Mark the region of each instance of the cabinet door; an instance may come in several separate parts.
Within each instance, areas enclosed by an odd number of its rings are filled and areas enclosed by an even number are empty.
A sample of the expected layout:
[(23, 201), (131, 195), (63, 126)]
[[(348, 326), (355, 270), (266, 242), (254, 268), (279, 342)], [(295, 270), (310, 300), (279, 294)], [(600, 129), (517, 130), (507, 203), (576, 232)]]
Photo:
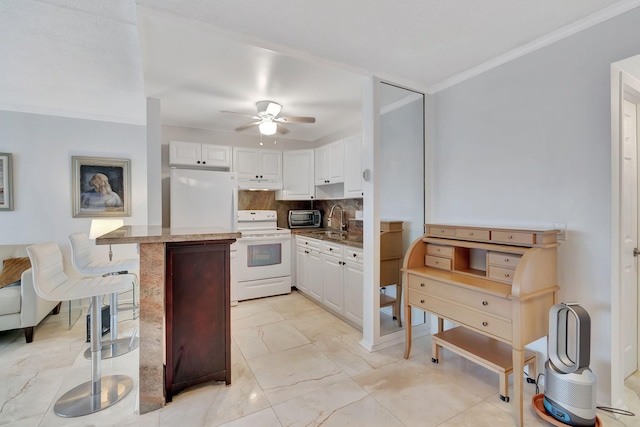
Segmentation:
[(259, 173), (261, 179), (280, 180), (282, 179), (282, 151), (258, 151), (259, 155)]
[(305, 260), (305, 275), (304, 282), (310, 295), (320, 301), (323, 301), (323, 290), (322, 269), (323, 265), (320, 252), (310, 249)]
[(305, 281), (306, 277), (306, 268), (308, 252), (306, 248), (300, 246), (296, 246), (296, 272), (295, 285), (297, 289), (305, 293), (309, 293)]
[(170, 141), (169, 148), (169, 165), (200, 165), (202, 160), (201, 155), (201, 148), (202, 144), (198, 143), (178, 141)]
[(328, 179), (331, 184), (339, 183), (344, 181), (344, 145), (342, 140), (328, 145)]
[(363, 197), (362, 190), (362, 180), (361, 176), (362, 164), (362, 135), (357, 135), (344, 140), (344, 198), (359, 198)]
[(231, 166), (231, 147), (207, 144), (202, 144), (201, 159), (202, 165), (207, 167), (230, 168)]
[(313, 199), (314, 191), (314, 150), (297, 150), (293, 151), (283, 151), (283, 190), (276, 193), (277, 200), (308, 200)]
[(328, 158), (328, 146), (323, 146), (318, 148), (314, 150), (315, 176), (315, 185), (321, 185), (328, 184), (328, 174), (327, 170)]
[(237, 172), (239, 179), (257, 179), (259, 176), (259, 154), (255, 149), (235, 147), (234, 146), (233, 151), (234, 158), (233, 163), (233, 170)]
[(322, 254), (323, 264), (323, 269), (322, 273), (323, 285), (323, 303), (328, 307), (338, 313), (342, 314), (344, 309), (344, 300), (343, 273), (342, 257), (338, 257)]
[(349, 320), (362, 327), (363, 321), (363, 266), (359, 263), (347, 260), (344, 266), (344, 314)]

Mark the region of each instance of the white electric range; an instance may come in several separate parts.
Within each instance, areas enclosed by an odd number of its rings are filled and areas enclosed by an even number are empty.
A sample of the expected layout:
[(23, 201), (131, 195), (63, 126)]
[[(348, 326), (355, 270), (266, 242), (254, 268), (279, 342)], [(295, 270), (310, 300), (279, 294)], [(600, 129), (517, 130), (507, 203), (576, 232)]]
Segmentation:
[(232, 266), (231, 285), (231, 294), (232, 306), (239, 301), (275, 295), (291, 293), (291, 230), (277, 228), (277, 212), (273, 210), (238, 210), (238, 230), (243, 234), (231, 247)]

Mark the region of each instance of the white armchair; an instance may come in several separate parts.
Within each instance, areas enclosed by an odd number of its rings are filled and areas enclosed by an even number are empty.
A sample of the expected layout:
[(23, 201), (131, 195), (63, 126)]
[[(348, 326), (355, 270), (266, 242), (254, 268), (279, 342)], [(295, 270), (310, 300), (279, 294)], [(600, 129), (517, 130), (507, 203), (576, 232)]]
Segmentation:
[[(47, 301), (36, 295), (33, 284), (32, 270), (28, 269), (21, 275), (21, 284), (8, 286), (0, 288), (0, 330), (8, 330), (24, 328), (26, 343), (33, 342), (34, 329), (49, 313), (59, 314), (61, 302)], [(0, 245), (0, 273), (2, 272), (4, 260), (11, 258), (19, 258), (28, 257), (26, 250), (27, 245)]]

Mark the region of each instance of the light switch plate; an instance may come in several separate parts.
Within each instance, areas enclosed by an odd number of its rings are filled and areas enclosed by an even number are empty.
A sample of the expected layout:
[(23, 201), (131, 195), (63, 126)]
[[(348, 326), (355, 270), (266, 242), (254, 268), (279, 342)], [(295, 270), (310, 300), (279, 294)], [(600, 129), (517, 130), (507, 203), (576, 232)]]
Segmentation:
[(553, 228), (560, 231), (559, 232), (557, 238), (559, 240), (567, 241), (567, 224), (563, 222), (556, 222), (553, 224)]

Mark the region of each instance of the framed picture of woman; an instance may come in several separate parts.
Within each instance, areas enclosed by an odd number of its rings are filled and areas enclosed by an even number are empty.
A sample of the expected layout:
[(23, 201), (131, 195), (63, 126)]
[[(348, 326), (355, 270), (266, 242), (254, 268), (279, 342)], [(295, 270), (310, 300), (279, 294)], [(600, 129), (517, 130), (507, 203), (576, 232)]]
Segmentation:
[(72, 156), (72, 201), (73, 217), (114, 217), (131, 216), (131, 175), (130, 160), (126, 159)]
[(12, 154), (8, 153), (0, 153), (0, 211), (4, 210), (9, 211), (13, 210), (13, 200), (12, 177)]

